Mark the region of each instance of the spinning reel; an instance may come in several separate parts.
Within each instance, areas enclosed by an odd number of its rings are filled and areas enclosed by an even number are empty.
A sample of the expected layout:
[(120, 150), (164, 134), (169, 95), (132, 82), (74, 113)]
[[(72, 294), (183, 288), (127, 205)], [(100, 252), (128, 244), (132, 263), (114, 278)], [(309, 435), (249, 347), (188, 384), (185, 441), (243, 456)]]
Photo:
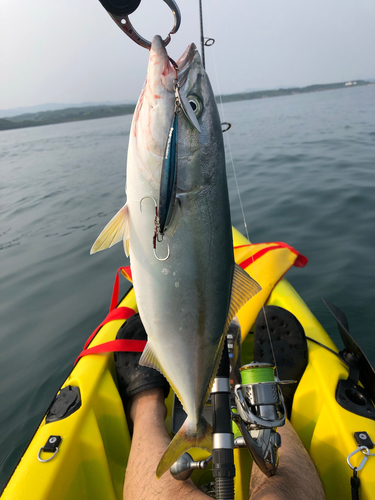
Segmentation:
[(279, 386), (293, 381), (280, 381), (274, 374), (274, 367), (270, 364), (253, 362), (240, 368), (242, 383), (235, 385), (234, 392), (237, 412), (233, 412), (232, 416), (241, 433), (242, 437), (236, 439), (235, 446), (248, 448), (259, 468), (268, 476), (273, 476), (276, 472), (278, 464), (278, 449), (281, 445), (281, 437), (276, 428), (285, 425), (286, 411), (282, 394)]

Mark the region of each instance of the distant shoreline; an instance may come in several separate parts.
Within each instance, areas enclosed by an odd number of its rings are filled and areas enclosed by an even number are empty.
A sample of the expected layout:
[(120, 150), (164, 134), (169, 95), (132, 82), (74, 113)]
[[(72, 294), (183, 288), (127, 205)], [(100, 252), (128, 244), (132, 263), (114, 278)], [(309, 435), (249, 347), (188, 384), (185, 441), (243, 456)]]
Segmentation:
[[(39, 126), (69, 122), (79, 121), (126, 115), (134, 113), (135, 104), (126, 104), (124, 105), (104, 105), (80, 107), (34, 113), (29, 113), (11, 117), (0, 118), (0, 131), (13, 129)], [(300, 88), (301, 87), (240, 93), (217, 96), (216, 100), (222, 103), (282, 96), (296, 95), (314, 92), (342, 89), (346, 89), (373, 84), (374, 83), (362, 80), (355, 81), (327, 84), (312, 85)]]
[[(364, 80), (354, 80), (354, 81), (326, 84), (317, 84), (299, 88), (301, 87), (272, 90), (259, 91), (225, 95), (221, 96), (222, 103), (255, 99), (303, 94), (314, 92), (352, 88), (374, 84)], [(221, 97), (216, 97), (217, 101), (219, 101)]]

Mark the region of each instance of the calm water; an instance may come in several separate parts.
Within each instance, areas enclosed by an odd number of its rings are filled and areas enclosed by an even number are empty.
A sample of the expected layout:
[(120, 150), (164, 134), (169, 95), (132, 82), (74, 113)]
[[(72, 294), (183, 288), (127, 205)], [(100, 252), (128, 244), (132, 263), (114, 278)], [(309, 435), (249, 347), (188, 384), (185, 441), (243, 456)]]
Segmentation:
[[(88, 255), (92, 244), (108, 220), (125, 203), (124, 186), (127, 145), (131, 116), (0, 132), (1, 177), (0, 192), (1, 321), (0, 342), (0, 486), (5, 481), (89, 335), (107, 314), (116, 268), (127, 263), (121, 245), (94, 256)], [(323, 296), (344, 310), (349, 320), (351, 333), (375, 365), (373, 316), (375, 296), (375, 85), (364, 87), (304, 95), (225, 104), (225, 119), (234, 125), (224, 136), (229, 140), (239, 183), (251, 240), (255, 242), (281, 240), (293, 246), (310, 259), (306, 268), (289, 270), (288, 278), (340, 347), (335, 325), (320, 300)], [(227, 147), (228, 173), (233, 223), (243, 232), (244, 228)]]

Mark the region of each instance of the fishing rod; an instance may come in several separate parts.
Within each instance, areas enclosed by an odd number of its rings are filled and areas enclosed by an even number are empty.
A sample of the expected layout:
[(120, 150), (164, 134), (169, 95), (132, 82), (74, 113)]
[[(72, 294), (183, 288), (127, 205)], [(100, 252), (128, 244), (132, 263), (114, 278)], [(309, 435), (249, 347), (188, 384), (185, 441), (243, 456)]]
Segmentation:
[[(200, 32), (201, 52), (202, 64), (204, 68), (205, 69), (206, 69), (205, 60), (205, 46), (208, 46), (207, 47), (211, 46), (215, 43), (215, 39), (211, 38), (212, 37), (206, 38), (204, 36), (203, 21), (202, 0), (199, 0), (199, 4), (200, 26)], [(231, 123), (227, 122), (223, 122), (221, 123), (222, 127), (222, 131), (223, 133), (227, 131), (232, 127)]]
[(202, 4), (202, 0), (199, 0), (199, 4), (200, 20), (200, 29), (201, 47), (201, 51), (202, 63), (205, 70), (205, 59), (204, 44), (203, 25), (203, 19)]
[(199, 4), (200, 26), (200, 34), (201, 50), (201, 54), (202, 62), (204, 69), (206, 69), (205, 62), (205, 46), (212, 46), (215, 42), (214, 38), (210, 38), (204, 37), (203, 19), (202, 0), (199, 0)]

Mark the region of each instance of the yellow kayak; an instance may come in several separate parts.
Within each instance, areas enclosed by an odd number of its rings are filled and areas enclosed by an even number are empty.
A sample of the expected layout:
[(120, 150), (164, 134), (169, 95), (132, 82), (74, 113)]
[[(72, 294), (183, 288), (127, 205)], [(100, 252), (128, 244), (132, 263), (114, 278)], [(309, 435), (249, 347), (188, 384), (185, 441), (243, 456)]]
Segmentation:
[[(334, 343), (294, 289), (283, 277), (291, 265), (304, 266), (304, 259), (295, 250), (280, 242), (249, 246), (249, 242), (238, 231), (234, 230), (235, 259), (262, 285), (262, 292), (250, 300), (238, 313), (242, 334), (242, 365), (252, 362), (253, 338), (251, 332), (255, 319), (263, 303), (283, 307), (295, 315), (304, 328), (308, 341), (308, 364), (294, 396), (291, 422), (317, 467), (328, 500), (351, 500), (350, 479), (354, 473), (347, 460), (354, 467), (364, 466), (358, 472), (361, 500), (375, 499), (375, 456), (370, 455), (374, 450), (359, 449), (354, 433), (366, 434), (375, 442), (375, 419), (370, 407), (368, 417), (355, 414), (356, 407), (363, 413), (364, 401), (353, 391), (346, 391), (353, 411), (346, 409), (336, 401), (336, 392), (339, 381), (348, 379), (348, 367), (336, 356), (317, 342), (338, 353)], [(123, 483), (131, 441), (117, 384), (112, 352), (82, 356), (60, 389), (60, 408), (54, 415), (46, 414), (2, 494), (3, 500), (76, 500), (93, 499), (122, 500)], [(247, 448), (234, 449), (236, 471), (235, 484), (235, 500), (249, 499), (249, 483), (252, 461)], [(113, 341), (126, 316), (114, 313), (111, 320), (102, 326), (89, 345), (88, 349)], [(117, 306), (125, 311), (138, 311), (132, 288)], [(192, 479), (198, 484), (210, 482), (212, 475), (210, 470), (193, 471)], [(173, 394), (172, 390), (167, 400), (168, 414), (166, 421), (167, 428), (171, 430)], [(207, 457), (207, 451), (193, 450), (191, 454), (195, 460)], [(51, 452), (44, 447), (53, 437)]]

